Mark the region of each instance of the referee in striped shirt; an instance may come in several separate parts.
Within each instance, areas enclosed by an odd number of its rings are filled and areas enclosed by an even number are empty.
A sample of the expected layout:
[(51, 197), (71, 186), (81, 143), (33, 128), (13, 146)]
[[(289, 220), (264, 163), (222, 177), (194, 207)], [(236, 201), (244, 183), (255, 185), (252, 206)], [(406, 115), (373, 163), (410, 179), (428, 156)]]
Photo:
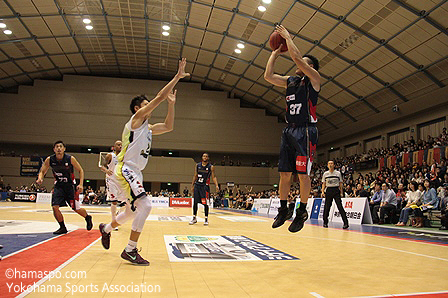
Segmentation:
[(342, 205), (342, 201), (341, 199), (344, 195), (343, 185), (343, 181), (341, 173), (335, 169), (334, 161), (328, 161), (328, 166), (329, 170), (324, 173), (322, 179), (323, 184), (322, 187), (322, 192), (325, 199), (325, 203), (323, 217), (324, 222), (323, 226), (328, 229), (328, 218), (331, 207), (334, 200), (338, 209), (340, 213), (344, 224), (342, 229), (346, 229), (349, 227), (347, 218), (346, 213)]

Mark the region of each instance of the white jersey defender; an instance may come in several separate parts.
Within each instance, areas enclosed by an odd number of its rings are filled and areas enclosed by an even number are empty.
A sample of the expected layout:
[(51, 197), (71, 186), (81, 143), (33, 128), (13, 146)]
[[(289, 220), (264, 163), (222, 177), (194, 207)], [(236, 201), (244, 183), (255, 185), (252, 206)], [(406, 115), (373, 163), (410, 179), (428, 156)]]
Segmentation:
[(151, 147), (152, 139), (152, 132), (149, 128), (148, 119), (137, 129), (132, 129), (131, 125), (134, 116), (132, 116), (125, 126), (123, 131), (122, 138), (123, 146), (122, 150), (118, 156), (118, 163), (115, 169), (115, 175), (117, 178), (121, 191), (118, 200), (123, 201), (131, 197), (134, 199), (141, 197), (145, 195), (145, 191), (143, 187), (143, 176), (141, 172), (147, 164)]

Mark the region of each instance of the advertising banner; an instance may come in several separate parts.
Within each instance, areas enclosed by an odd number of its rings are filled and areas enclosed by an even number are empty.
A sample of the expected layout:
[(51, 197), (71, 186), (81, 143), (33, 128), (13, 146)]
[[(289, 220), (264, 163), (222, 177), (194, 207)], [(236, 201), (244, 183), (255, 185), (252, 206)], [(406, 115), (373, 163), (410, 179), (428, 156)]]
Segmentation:
[(192, 198), (170, 198), (169, 201), (169, 206), (172, 207), (192, 207)]
[(13, 191), (11, 200), (14, 201), (32, 202), (35, 203), (37, 198), (37, 193), (35, 192), (14, 192)]

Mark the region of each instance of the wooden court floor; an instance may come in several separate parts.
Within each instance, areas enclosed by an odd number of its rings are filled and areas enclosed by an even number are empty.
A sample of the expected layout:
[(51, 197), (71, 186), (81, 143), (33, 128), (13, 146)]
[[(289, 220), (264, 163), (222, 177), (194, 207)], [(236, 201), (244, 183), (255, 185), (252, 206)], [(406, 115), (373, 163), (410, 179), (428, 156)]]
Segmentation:
[[(152, 263), (149, 267), (134, 266), (121, 259), (120, 255), (128, 240), (131, 224), (127, 223), (112, 233), (111, 249), (104, 250), (99, 239), (98, 223), (111, 221), (108, 207), (86, 207), (93, 217), (94, 230), (86, 232), (84, 220), (80, 216), (69, 211), (64, 212), (65, 222), (73, 231), (60, 237), (52, 238), (51, 232), (57, 228), (49, 206), (31, 203), (1, 202), (0, 207), (0, 244), (4, 246), (0, 253), (5, 257), (0, 263), (0, 297), (12, 297), (27, 294), (15, 291), (20, 284), (37, 284), (26, 297), (248, 297), (343, 297), (380, 296), (417, 293), (434, 293), (427, 297), (448, 297), (448, 234), (421, 234), (389, 228), (361, 229), (353, 224), (348, 231), (336, 226), (325, 229), (317, 223), (307, 223), (301, 232), (294, 234), (287, 231), (288, 223), (274, 231), (271, 227), (272, 219), (212, 208), (209, 227), (200, 222), (192, 226), (188, 224), (191, 208), (153, 208), (139, 241), (140, 254)], [(183, 261), (170, 261), (169, 251), (172, 246), (165, 241), (170, 237), (196, 245), (204, 239), (222, 239), (218, 236), (228, 239), (242, 239), (234, 236), (244, 236), (251, 248), (269, 247), (277, 251), (273, 255), (288, 255), (292, 259), (268, 260), (259, 259), (249, 260), (210, 258), (193, 258)], [(48, 280), (21, 274), (26, 271), (53, 270), (57, 268), (61, 275)], [(15, 270), (13, 278), (8, 278), (6, 270)], [(86, 275), (75, 275), (82, 270)], [(203, 218), (201, 208), (198, 217)], [(183, 250), (178, 245), (178, 254)]]

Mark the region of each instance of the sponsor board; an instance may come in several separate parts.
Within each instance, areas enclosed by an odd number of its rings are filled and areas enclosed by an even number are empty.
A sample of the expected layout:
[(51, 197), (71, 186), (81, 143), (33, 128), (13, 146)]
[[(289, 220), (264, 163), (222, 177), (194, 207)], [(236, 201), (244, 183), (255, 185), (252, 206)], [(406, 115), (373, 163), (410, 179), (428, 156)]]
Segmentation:
[[(348, 220), (350, 224), (363, 224), (361, 223), (371, 224), (372, 222), (369, 205), (366, 198), (342, 198), (342, 205), (346, 213)], [(342, 223), (342, 218), (340, 213), (337, 207), (333, 204), (331, 213), (332, 217), (331, 222), (337, 222)]]
[(169, 206), (172, 207), (192, 207), (192, 198), (170, 198), (169, 201)]
[(182, 235), (164, 235), (165, 242), (170, 261), (173, 262), (217, 262), (240, 261), (258, 261), (281, 260), (298, 260), (298, 258), (259, 242), (244, 236), (196, 236), (190, 235), (186, 236)]
[(37, 193), (35, 192), (13, 192), (12, 199), (12, 201), (19, 201), (30, 202), (34, 202), (35, 204), (37, 197)]
[(50, 193), (37, 193), (37, 198), (36, 203), (49, 204), (51, 204), (52, 198), (52, 194)]
[(270, 198), (266, 198), (264, 199), (255, 199), (254, 202), (252, 210), (253, 212), (257, 212), (261, 214), (268, 214), (270, 208), (271, 200)]
[(170, 202), (170, 199), (167, 197), (149, 197), (149, 198), (151, 202), (151, 206), (154, 207), (168, 207)]
[(271, 214), (276, 215), (278, 212), (278, 207), (279, 209), (281, 205), (280, 203), (280, 199), (278, 198), (275, 198), (271, 199), (271, 202), (269, 210), (269, 214)]
[[(191, 221), (192, 217), (193, 216), (188, 216), (168, 215), (154, 215), (152, 214), (148, 216), (147, 221), (159, 221), (178, 222), (187, 222)], [(204, 219), (197, 216), (196, 218), (198, 222), (204, 222)]]
[(227, 220), (233, 222), (265, 222), (267, 221), (259, 218), (258, 218), (247, 216), (218, 216), (219, 218)]

